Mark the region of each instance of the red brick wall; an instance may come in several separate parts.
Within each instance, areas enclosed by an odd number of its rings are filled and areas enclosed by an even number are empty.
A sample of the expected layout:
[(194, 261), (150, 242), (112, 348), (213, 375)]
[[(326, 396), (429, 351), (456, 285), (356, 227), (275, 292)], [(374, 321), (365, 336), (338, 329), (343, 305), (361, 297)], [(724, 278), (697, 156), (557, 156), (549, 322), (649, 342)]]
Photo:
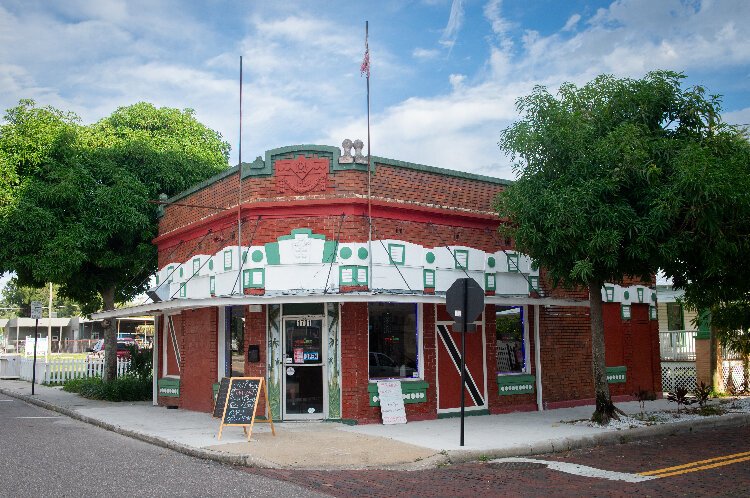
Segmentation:
[(181, 378), (180, 382), (181, 400), (180, 407), (197, 411), (210, 412), (213, 408), (212, 386), (217, 380), (217, 348), (218, 312), (217, 308), (203, 308), (199, 309), (182, 311), (182, 325), (178, 339), (181, 349)]
[(594, 397), (591, 369), (591, 342), (589, 324), (589, 309), (584, 307), (542, 307), (540, 311), (540, 333), (542, 382), (544, 403), (552, 403), (557, 401), (586, 399)]
[[(492, 200), (504, 187), (499, 184), (444, 175), (411, 169), (378, 164), (372, 178), (372, 199), (403, 201), (411, 203), (486, 212), (491, 211)], [(325, 192), (312, 192), (308, 195), (296, 196), (289, 194), (278, 195), (275, 176), (263, 177), (246, 177), (242, 183), (242, 203), (280, 201), (294, 196), (295, 200), (358, 197), (365, 196), (367, 191), (367, 172), (348, 170), (328, 173), (329, 189)], [(197, 206), (207, 206), (221, 208), (236, 206), (238, 198), (238, 175), (234, 174), (180, 200), (180, 204), (188, 204), (192, 206), (169, 206), (165, 208), (165, 215), (160, 224), (160, 235), (170, 232), (193, 221), (211, 216), (220, 210)]]
[[(245, 376), (252, 377), (260, 377), (264, 378), (264, 388), (267, 388), (267, 348), (267, 306), (263, 305), (260, 312), (253, 312), (249, 311), (249, 307), (245, 306), (245, 325), (244, 329), (245, 345)], [(260, 349), (259, 362), (255, 363), (248, 362), (248, 351), (250, 345), (258, 345)], [(257, 415), (265, 415), (265, 392), (258, 401)]]
[[(368, 389), (369, 379), (369, 364), (367, 352), (369, 351), (368, 328), (368, 303), (343, 303), (341, 309), (341, 316), (342, 408), (342, 419), (356, 419), (360, 423), (381, 423), (380, 408), (370, 406)], [(423, 310), (424, 380), (428, 382), (427, 402), (405, 404), (407, 419), (411, 421), (437, 418), (435, 382), (436, 377), (435, 364), (435, 314), (434, 305), (425, 304)]]
[(367, 303), (343, 303), (341, 307), (341, 358), (342, 380), (342, 418), (372, 422), (376, 422), (373, 410), (369, 405), (368, 384), (368, 373), (369, 365), (367, 352), (369, 348), (368, 337), (368, 308)]

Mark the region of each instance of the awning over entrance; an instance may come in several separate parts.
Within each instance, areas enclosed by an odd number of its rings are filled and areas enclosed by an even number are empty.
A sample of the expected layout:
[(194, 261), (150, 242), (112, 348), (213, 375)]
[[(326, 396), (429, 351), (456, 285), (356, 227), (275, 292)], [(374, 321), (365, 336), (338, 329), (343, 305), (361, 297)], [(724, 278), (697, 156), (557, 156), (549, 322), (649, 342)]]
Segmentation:
[[(377, 293), (356, 292), (347, 294), (333, 293), (329, 294), (319, 293), (300, 294), (288, 293), (258, 295), (242, 295), (196, 299), (175, 299), (163, 302), (151, 303), (105, 311), (92, 314), (93, 319), (115, 318), (165, 313), (167, 314), (178, 313), (183, 310), (211, 307), (291, 303), (350, 302), (396, 302), (445, 304), (445, 294), (389, 293)], [(496, 296), (485, 296), (485, 303), (503, 306), (533, 305), (542, 306), (589, 307), (589, 300), (564, 299), (547, 297), (535, 298), (526, 295), (508, 296)]]

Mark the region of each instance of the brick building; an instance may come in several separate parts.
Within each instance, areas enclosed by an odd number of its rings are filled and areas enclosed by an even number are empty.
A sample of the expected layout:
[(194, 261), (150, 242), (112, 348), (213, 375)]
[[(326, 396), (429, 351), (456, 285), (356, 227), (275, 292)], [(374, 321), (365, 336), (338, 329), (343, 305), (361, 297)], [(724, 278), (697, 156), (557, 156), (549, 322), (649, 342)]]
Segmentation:
[[(233, 168), (165, 201), (157, 239), (160, 268), (152, 294), (157, 302), (107, 313), (111, 316), (149, 313), (158, 316), (155, 353), (156, 403), (210, 412), (216, 383), (225, 376), (262, 376), (267, 378), (273, 419), (320, 419), (377, 422), (380, 418), (376, 380), (400, 379), (409, 420), (429, 419), (454, 414), (460, 407), (460, 339), (445, 308), (445, 292), (457, 278), (472, 277), (485, 291), (485, 310), (476, 322), (477, 331), (466, 335), (467, 386), (465, 393), (467, 410), (488, 413), (538, 409), (594, 403), (587, 293), (551, 289), (542, 270), (496, 233), (500, 220), (492, 209), (493, 198), (509, 183), (499, 179), (377, 157), (372, 158), (369, 197), (367, 160), (358, 153), (352, 156), (345, 140), (343, 155), (339, 147), (304, 145), (273, 149), (249, 164)], [(632, 281), (603, 287), (608, 375), (615, 400), (639, 389), (660, 390), (659, 348), (653, 289)]]

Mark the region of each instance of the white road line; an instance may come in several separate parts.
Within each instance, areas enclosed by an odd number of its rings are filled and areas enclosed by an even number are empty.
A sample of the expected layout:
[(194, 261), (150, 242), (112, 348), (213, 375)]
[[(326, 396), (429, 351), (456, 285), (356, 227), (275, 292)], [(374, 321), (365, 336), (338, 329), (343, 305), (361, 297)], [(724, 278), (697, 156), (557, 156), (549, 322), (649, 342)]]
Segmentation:
[(62, 418), (59, 416), (20, 416), (16, 417), (12, 417), (15, 419), (51, 419)]
[(642, 482), (654, 479), (654, 477), (628, 473), (604, 470), (573, 463), (541, 460), (526, 458), (503, 458), (491, 460), (493, 462), (499, 463), (508, 462), (518, 462), (541, 463), (545, 465), (549, 468), (557, 471), (580, 476), (628, 482), (633, 483)]
[(10, 399), (0, 399), (0, 402), (11, 402), (14, 400)]

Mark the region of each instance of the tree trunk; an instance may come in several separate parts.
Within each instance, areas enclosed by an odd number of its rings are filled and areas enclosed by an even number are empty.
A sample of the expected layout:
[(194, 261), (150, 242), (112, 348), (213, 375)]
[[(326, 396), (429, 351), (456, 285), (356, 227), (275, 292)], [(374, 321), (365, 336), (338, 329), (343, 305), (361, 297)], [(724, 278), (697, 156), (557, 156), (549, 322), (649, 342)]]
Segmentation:
[[(115, 379), (117, 375), (117, 343), (116, 328), (114, 320), (103, 320), (104, 335), (105, 361), (103, 375), (102, 379), (105, 383)], [(115, 308), (114, 297), (115, 289), (112, 287), (100, 292), (104, 305), (104, 310), (112, 310)]]
[(595, 387), (596, 407), (591, 420), (602, 425), (607, 425), (612, 418), (618, 419), (615, 407), (612, 402), (606, 376), (605, 347), (602, 298), (601, 294), (602, 282), (591, 282), (589, 286), (590, 302), (590, 320), (592, 343), (592, 356), (593, 378)]
[(719, 346), (718, 336), (718, 332), (713, 323), (710, 327), (710, 363), (709, 363), (711, 383), (713, 391), (717, 393), (724, 392), (724, 387), (722, 379), (722, 366), (721, 350)]
[(746, 354), (742, 354), (743, 374), (744, 377), (743, 382), (743, 394), (747, 394), (750, 390), (750, 357)]

